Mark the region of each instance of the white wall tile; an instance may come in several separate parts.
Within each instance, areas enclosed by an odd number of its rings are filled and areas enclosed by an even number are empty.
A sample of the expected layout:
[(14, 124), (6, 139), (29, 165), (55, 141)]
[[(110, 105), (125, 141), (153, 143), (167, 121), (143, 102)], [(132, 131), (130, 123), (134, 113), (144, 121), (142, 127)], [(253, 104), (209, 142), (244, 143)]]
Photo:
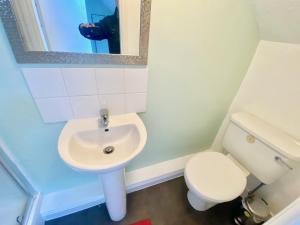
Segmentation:
[(34, 98), (41, 98), (60, 97), (67, 96), (67, 93), (65, 89), (64, 83), (60, 69), (54, 68), (23, 68), (22, 70), (25, 78), (28, 84), (32, 94)]
[(146, 110), (146, 106), (147, 94), (145, 93), (130, 93), (125, 95), (125, 109), (127, 113), (136, 112), (145, 112)]
[(104, 107), (108, 108), (111, 114), (113, 115), (124, 114), (125, 112), (125, 95), (123, 94), (113, 94), (109, 95), (100, 95), (99, 98), (100, 108)]
[(37, 99), (35, 100), (44, 122), (48, 123), (53, 122), (68, 121), (66, 120), (72, 119), (73, 115), (71, 107), (69, 100), (69, 98), (65, 97), (61, 97), (63, 98), (49, 98)]
[(108, 68), (31, 68), (23, 68), (22, 71), (42, 116), (45, 122), (59, 122), (66, 121), (73, 118), (79, 118), (94, 117), (99, 115), (99, 111), (101, 107), (107, 107), (112, 115), (123, 114), (129, 112), (144, 112), (146, 109), (146, 98), (148, 74), (148, 70), (144, 68), (140, 69)]
[(98, 96), (79, 96), (77, 97), (71, 97), (71, 103), (75, 119), (76, 118), (83, 118), (94, 117), (99, 116), (100, 104), (99, 106)]
[(98, 91), (99, 94), (115, 94), (124, 93), (124, 69), (118, 68), (97, 68), (96, 71), (96, 76)]
[(125, 89), (126, 93), (135, 93), (140, 92), (142, 93), (147, 92), (148, 74), (148, 69), (146, 68), (142, 68), (140, 69), (137, 68), (133, 69), (125, 69), (125, 74), (124, 72), (125, 78)]
[(97, 88), (95, 74), (95, 69), (91, 68), (63, 68), (62, 71), (63, 77), (65, 81), (66, 89), (68, 93), (69, 96), (73, 96), (92, 95), (96, 95), (97, 93)]

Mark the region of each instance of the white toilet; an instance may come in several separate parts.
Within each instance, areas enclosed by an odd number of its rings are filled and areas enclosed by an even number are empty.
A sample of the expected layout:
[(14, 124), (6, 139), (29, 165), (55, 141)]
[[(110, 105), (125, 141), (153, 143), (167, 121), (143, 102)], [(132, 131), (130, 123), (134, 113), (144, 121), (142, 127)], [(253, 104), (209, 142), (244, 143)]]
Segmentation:
[(186, 166), (184, 175), (186, 183), (189, 189), (188, 194), (188, 199), (193, 208), (200, 211), (206, 210), (219, 203), (230, 201), (238, 197), (244, 192), (247, 182), (247, 176), (251, 173), (264, 184), (270, 184), (289, 171), (290, 167), (291, 150), (296, 150), (300, 152), (300, 147), (295, 140), (276, 128), (271, 126), (260, 119), (250, 114), (244, 113), (237, 113), (232, 115), (230, 122), (223, 139), (223, 146), (228, 153), (228, 155), (216, 152), (208, 152), (198, 153), (190, 159)]

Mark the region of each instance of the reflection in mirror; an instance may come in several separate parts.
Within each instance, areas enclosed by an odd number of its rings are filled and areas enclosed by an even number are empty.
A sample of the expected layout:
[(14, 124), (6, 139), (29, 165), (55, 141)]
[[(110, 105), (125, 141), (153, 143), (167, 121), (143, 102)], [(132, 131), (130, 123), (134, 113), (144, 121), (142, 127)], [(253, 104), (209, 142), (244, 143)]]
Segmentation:
[(102, 54), (117, 54), (138, 56), (139, 52), (141, 0), (39, 0), (13, 0), (12, 5), (23, 40), (27, 51), (39, 51), (58, 52)]

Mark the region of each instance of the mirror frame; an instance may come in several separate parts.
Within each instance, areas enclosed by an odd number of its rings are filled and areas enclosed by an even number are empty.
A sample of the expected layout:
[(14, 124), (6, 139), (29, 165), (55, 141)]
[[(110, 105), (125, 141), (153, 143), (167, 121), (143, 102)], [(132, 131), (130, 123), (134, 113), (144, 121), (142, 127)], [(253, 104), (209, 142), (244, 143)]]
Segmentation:
[(23, 40), (21, 32), (19, 30), (16, 18), (14, 14), (11, 2), (13, 0), (0, 0), (0, 17), (16, 59), (17, 63), (22, 64), (106, 64), (129, 65), (147, 65), (148, 57), (149, 34), (150, 28), (151, 0), (141, 0), (140, 40), (139, 47), (139, 56), (126, 55), (102, 54), (75, 53), (65, 52), (53, 52), (31, 51), (26, 51), (26, 46)]

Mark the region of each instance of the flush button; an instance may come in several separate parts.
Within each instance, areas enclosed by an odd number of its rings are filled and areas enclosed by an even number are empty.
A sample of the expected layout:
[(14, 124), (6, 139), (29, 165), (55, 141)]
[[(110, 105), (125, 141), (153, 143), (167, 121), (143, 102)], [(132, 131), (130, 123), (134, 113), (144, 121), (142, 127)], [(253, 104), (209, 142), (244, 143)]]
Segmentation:
[(248, 135), (246, 138), (247, 142), (251, 144), (255, 143), (256, 139), (253, 135)]

